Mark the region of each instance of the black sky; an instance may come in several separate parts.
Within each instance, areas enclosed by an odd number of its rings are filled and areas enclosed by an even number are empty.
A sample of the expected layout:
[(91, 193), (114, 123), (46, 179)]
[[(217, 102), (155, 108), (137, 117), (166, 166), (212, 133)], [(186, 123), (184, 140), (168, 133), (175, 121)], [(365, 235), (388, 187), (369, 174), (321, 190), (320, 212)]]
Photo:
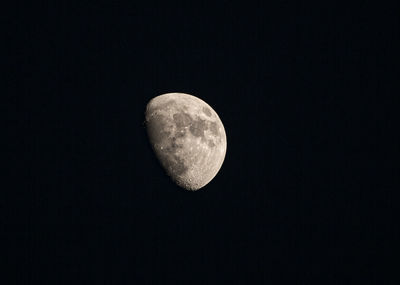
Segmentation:
[[(334, 2), (309, 5), (287, 1), (240, 6), (227, 0), (220, 4), (183, 3), (179, 6), (127, 3), (100, 4), (95, 1), (83, 1), (78, 5), (55, 3), (18, 6), (16, 16), (6, 18), (12, 26), (4, 40), (11, 44), (7, 58), (10, 65), (5, 80), (10, 89), (8, 113), (13, 141), (4, 151), (11, 160), (13, 179), (23, 184), (4, 198), (4, 244), (16, 243), (18, 250), (9, 249), (6, 261), (11, 277), (9, 284), (161, 284), (259, 284), (395, 284), (399, 256), (394, 254), (398, 225), (394, 217), (395, 195), (399, 187), (399, 151), (398, 130), (394, 122), (397, 102), (399, 34), (399, 6), (367, 3), (340, 5)], [(152, 97), (169, 92), (184, 92), (200, 97), (217, 111), (225, 126), (228, 143), (226, 159), (218, 175), (202, 190), (192, 193), (183, 190), (171, 182), (157, 162), (148, 143), (143, 123), (145, 106)]]

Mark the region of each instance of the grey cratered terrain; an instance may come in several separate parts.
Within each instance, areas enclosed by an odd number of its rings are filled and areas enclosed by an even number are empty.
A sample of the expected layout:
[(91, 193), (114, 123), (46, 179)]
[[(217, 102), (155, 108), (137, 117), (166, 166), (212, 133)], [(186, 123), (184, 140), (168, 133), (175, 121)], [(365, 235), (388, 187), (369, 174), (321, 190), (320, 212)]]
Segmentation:
[(180, 186), (188, 190), (194, 191), (200, 189), (211, 181), (219, 171), (224, 160), (227, 146), (226, 136), (224, 127), (217, 113), (206, 103), (202, 100), (194, 96), (182, 93), (168, 93), (153, 98), (147, 105), (145, 116), (147, 131), (152, 147), (159, 161), (170, 177)]

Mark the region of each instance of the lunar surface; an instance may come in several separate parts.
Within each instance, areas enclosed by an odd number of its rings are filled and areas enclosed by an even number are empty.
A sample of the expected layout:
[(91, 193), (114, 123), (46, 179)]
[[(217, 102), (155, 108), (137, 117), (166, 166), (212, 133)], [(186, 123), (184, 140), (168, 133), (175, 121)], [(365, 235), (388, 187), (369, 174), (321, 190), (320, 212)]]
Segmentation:
[(192, 95), (181, 93), (168, 93), (153, 98), (147, 105), (145, 114), (147, 131), (151, 145), (158, 159), (168, 175), (180, 186), (185, 189), (193, 191), (200, 189), (211, 181), (219, 171), (223, 163), (225, 157), (227, 145), (225, 129), (218, 115), (206, 102)]

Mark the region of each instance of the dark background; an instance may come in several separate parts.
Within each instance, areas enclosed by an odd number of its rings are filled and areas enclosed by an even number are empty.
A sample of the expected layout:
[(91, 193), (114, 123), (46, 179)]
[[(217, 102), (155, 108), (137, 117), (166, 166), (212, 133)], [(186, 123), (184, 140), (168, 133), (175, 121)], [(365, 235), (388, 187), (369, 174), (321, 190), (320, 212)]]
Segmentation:
[[(11, 162), (8, 175), (22, 187), (8, 187), (1, 205), (4, 210), (2, 237), (7, 249), (5, 270), (12, 276), (8, 284), (175, 284), (181, 280), (186, 284), (305, 284), (398, 284), (399, 256), (393, 251), (399, 238), (393, 210), (399, 206), (394, 197), (399, 187), (399, 152), (398, 129), (394, 123), (398, 92), (399, 6), (365, 3), (339, 5), (333, 1), (307, 5), (286, 1), (242, 6), (228, 1), (210, 5), (188, 1), (179, 6), (126, 3), (99, 4), (95, 1), (82, 1), (78, 5), (54, 3), (16, 6), (16, 16), (5, 15), (12, 27), (4, 37), (4, 43), (8, 44), (6, 86), (10, 88), (6, 110), (12, 141), (3, 152)], [(225, 125), (228, 144), (226, 159), (218, 175), (203, 189), (192, 193), (177, 187), (163, 172), (151, 150), (143, 124), (145, 106), (152, 97), (169, 92), (184, 92), (200, 97), (215, 109)]]

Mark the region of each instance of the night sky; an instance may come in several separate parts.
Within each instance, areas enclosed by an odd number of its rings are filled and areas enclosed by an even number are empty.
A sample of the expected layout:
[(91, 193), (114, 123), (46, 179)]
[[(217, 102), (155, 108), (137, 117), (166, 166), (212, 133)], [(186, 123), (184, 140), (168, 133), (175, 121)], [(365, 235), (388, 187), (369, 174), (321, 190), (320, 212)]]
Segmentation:
[[(399, 129), (394, 124), (398, 92), (399, 6), (375, 3), (339, 4), (334, 1), (308, 5), (289, 1), (240, 5), (227, 1), (207, 5), (199, 1), (187, 1), (178, 6), (137, 3), (133, 1), (103, 5), (94, 1), (81, 1), (78, 5), (54, 3), (17, 6), (15, 15), (5, 15), (11, 26), (4, 38), (8, 48), (6, 65), (9, 71), (3, 79), (10, 91), (6, 108), (12, 143), (5, 148), (5, 155), (11, 162), (7, 175), (22, 186), (5, 193), (0, 206), (6, 210), (2, 224), (3, 243), (8, 247), (6, 262), (10, 280), (7, 284), (209, 284), (398, 284), (399, 256), (393, 251), (399, 240), (395, 195), (399, 188)], [(228, 145), (225, 161), (219, 173), (208, 185), (196, 192), (185, 191), (174, 184), (164, 172), (151, 150), (144, 124), (144, 111), (149, 99), (167, 92), (184, 92), (198, 97), (210, 104), (219, 115), (225, 127)]]

